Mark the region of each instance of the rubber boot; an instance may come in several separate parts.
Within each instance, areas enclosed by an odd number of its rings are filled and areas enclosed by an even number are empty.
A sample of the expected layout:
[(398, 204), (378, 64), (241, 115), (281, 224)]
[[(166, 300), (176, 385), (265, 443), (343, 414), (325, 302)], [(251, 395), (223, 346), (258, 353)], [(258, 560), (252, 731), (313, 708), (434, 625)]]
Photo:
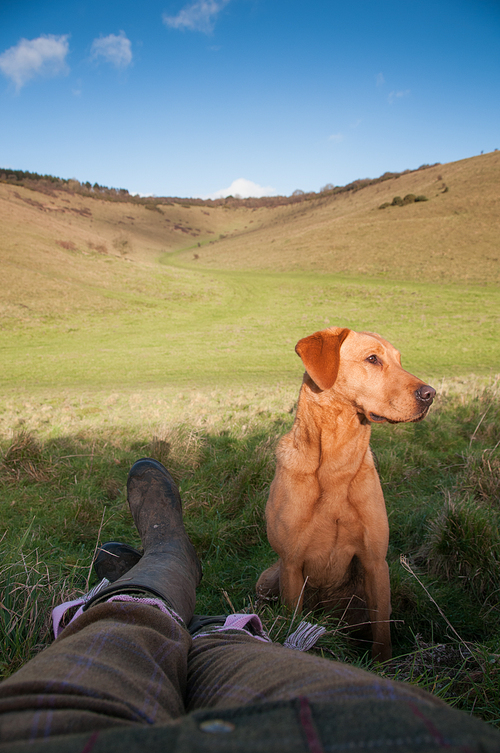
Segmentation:
[(90, 607), (97, 601), (101, 602), (113, 594), (146, 592), (164, 600), (182, 619), (187, 626), (193, 617), (196, 598), (195, 592), (202, 575), (200, 563), (194, 548), (184, 528), (179, 490), (168, 472), (161, 463), (148, 457), (136, 462), (130, 470), (127, 481), (128, 500), (131, 512), (145, 552), (136, 565), (89, 601), (86, 608)]
[(104, 577), (111, 583), (115, 581), (131, 569), (142, 558), (142, 553), (129, 545), (119, 542), (108, 542), (99, 546), (97, 554), (92, 566), (100, 582)]
[[(106, 578), (111, 584), (131, 569), (142, 558), (142, 553), (129, 545), (122, 542), (108, 542), (101, 545), (98, 549), (98, 553), (93, 564), (94, 570), (99, 580)], [(213, 625), (222, 626), (225, 622), (228, 615), (207, 616), (194, 614), (187, 628), (191, 635), (194, 635), (201, 630)]]

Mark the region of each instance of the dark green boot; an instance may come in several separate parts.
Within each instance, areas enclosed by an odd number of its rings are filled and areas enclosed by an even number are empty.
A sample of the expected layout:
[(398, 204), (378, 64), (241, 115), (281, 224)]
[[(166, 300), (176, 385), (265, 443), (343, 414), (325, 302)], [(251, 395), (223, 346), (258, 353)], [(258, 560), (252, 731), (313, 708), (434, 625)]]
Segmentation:
[(131, 512), (142, 542), (144, 553), (140, 560), (133, 567), (89, 601), (85, 610), (97, 601), (101, 602), (111, 595), (126, 593), (147, 593), (162, 599), (188, 624), (193, 616), (196, 597), (195, 592), (202, 575), (200, 562), (183, 525), (181, 501), (178, 488), (168, 472), (160, 462), (147, 458), (138, 461), (132, 466), (127, 479), (128, 500)]
[(98, 547), (97, 554), (93, 563), (94, 570), (100, 582), (104, 577), (111, 583), (115, 581), (131, 569), (142, 558), (142, 553), (129, 545), (119, 542), (107, 542)]

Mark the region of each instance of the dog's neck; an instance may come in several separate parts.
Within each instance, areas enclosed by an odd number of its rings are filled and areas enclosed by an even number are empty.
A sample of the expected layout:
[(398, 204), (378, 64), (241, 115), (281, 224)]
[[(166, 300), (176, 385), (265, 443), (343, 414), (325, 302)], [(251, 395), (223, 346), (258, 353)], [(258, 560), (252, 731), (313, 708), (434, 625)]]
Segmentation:
[(295, 436), (294, 446), (299, 446), (299, 435), (301, 447), (306, 447), (310, 459), (317, 456), (318, 460), (326, 454), (340, 464), (352, 462), (352, 457), (363, 457), (368, 450), (371, 432), (371, 422), (349, 400), (339, 400), (338, 395), (332, 396), (329, 391), (321, 391), (306, 372), (301, 387), (294, 424), (292, 431)]

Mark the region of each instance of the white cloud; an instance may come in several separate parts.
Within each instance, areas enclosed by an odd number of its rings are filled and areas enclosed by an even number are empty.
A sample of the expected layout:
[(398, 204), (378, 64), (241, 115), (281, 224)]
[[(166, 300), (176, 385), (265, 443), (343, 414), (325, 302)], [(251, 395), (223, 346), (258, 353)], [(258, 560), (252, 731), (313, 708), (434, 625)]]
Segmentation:
[(228, 196), (232, 196), (236, 198), (260, 198), (266, 196), (275, 195), (276, 191), (273, 187), (263, 187), (249, 180), (242, 178), (240, 178), (233, 181), (231, 185), (228, 188), (219, 190), (212, 194), (202, 198), (209, 199), (213, 199), (224, 198)]
[(126, 36), (124, 31), (120, 31), (120, 35), (111, 34), (105, 37), (94, 39), (91, 49), (91, 59), (99, 62), (104, 61), (110, 63), (116, 68), (126, 68), (132, 61), (131, 41)]
[(78, 78), (75, 83), (75, 86), (72, 87), (72, 94), (76, 97), (80, 97), (82, 94), (83, 87), (81, 78)]
[(330, 141), (339, 142), (343, 141), (344, 136), (343, 135), (342, 133), (336, 133), (338, 134), (334, 134), (330, 135), (328, 140)]
[(196, 1), (180, 10), (176, 16), (169, 16), (163, 13), (163, 22), (171, 28), (194, 31), (199, 31), (208, 34), (212, 32), (214, 27), (216, 18), (220, 11), (227, 5), (230, 0), (196, 0)]
[(4, 76), (11, 79), (14, 83), (18, 91), (30, 80), (37, 76), (44, 76), (49, 77), (67, 73), (68, 69), (65, 59), (69, 50), (68, 35), (62, 35), (58, 36), (49, 34), (30, 40), (23, 38), (14, 46), (3, 52), (0, 56), (0, 69)]
[(406, 90), (402, 91), (393, 91), (389, 93), (388, 100), (391, 105), (396, 99), (397, 99), (408, 96), (410, 94), (410, 90)]
[(385, 84), (385, 80), (383, 75), (382, 73), (378, 73), (376, 77), (376, 85), (378, 86), (382, 86)]

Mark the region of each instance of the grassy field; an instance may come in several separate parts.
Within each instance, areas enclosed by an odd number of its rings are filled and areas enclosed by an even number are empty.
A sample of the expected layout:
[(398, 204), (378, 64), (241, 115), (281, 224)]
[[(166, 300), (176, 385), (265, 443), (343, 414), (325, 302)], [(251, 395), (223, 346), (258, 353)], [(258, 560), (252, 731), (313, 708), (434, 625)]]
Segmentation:
[[(293, 349), (298, 339), (330, 324), (380, 332), (403, 352), (403, 366), (433, 384), (439, 395), (425, 423), (374, 428), (373, 439), (391, 523), (390, 565), (393, 600), (395, 659), (377, 672), (420, 684), (464, 709), (498, 725), (500, 548), (499, 463), (500, 418), (498, 385), (500, 298), (497, 283), (498, 241), (493, 238), (498, 220), (490, 205), (498, 191), (498, 153), (418, 171), (347, 196), (321, 197), (306, 204), (272, 208), (167, 206), (160, 211), (57, 193), (51, 196), (0, 184), (0, 209), (4, 232), (0, 245), (4, 283), (0, 296), (3, 393), (0, 399), (0, 616), (3, 639), (0, 669), (5, 677), (50, 641), (49, 606), (85, 590), (92, 581), (91, 564), (97, 543), (114, 538), (139, 544), (130, 521), (124, 487), (129, 466), (140, 456), (153, 455), (170, 467), (181, 486), (188, 529), (205, 565), (197, 609), (207, 613), (254, 608), (254, 586), (259, 573), (274, 559), (265, 535), (263, 512), (274, 467), (273, 452), (278, 439), (291, 425), (303, 368)], [(348, 642), (340, 624), (330, 621), (318, 652), (367, 666), (367, 651)], [(278, 641), (289, 628), (289, 618), (275, 605), (262, 607), (264, 619)], [(378, 210), (380, 202), (411, 190), (430, 194), (427, 203)], [(342, 268), (322, 251), (326, 236), (347, 242)], [(446, 237), (457, 246), (455, 260), (438, 256)], [(382, 255), (371, 254), (385, 237)], [(451, 216), (461, 201), (464, 215)], [(442, 187), (432, 199), (429, 185)]]
[(132, 268), (130, 290), (97, 290), (94, 310), (76, 310), (63, 315), (44, 314), (34, 321), (5, 327), (2, 333), (3, 390), (46, 390), (66, 388), (129, 388), (186, 384), (194, 387), (290, 380), (299, 381), (302, 366), (294, 351), (295, 343), (304, 336), (332, 324), (381, 333), (401, 350), (406, 367), (434, 380), (450, 375), (478, 374), (491, 376), (499, 364), (500, 346), (497, 331), (500, 314), (499, 289), (396, 282), (361, 278), (347, 280), (329, 275), (242, 273), (181, 271), (177, 278), (162, 266), (158, 270)]

